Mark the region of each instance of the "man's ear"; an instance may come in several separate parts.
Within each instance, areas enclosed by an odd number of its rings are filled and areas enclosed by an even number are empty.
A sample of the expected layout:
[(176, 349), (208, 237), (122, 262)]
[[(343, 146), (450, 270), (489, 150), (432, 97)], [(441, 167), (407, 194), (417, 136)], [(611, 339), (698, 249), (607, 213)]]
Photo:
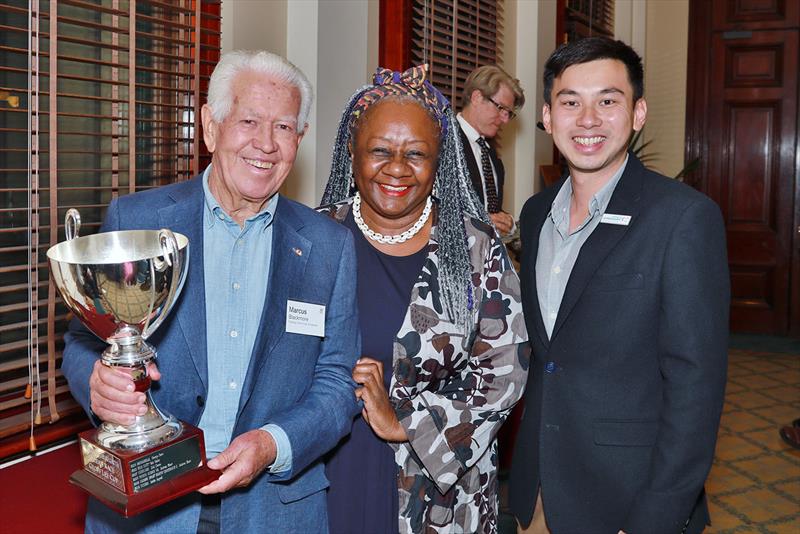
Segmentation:
[(647, 110), (647, 106), (646, 102), (644, 98), (641, 98), (634, 104), (633, 126), (634, 131), (639, 131), (643, 128), (646, 121)]
[(203, 139), (208, 151), (213, 154), (219, 133), (219, 125), (214, 120), (212, 116), (212, 111), (208, 104), (204, 104), (201, 109), (201, 118), (203, 129)]
[(470, 104), (472, 105), (476, 105), (480, 103), (484, 98), (482, 93), (478, 89), (474, 89), (470, 96)]
[(549, 104), (545, 103), (542, 109), (542, 122), (546, 132), (552, 135), (551, 126), (551, 116), (550, 111), (551, 109)]
[(299, 147), (299, 145), (305, 134), (308, 128), (308, 123), (305, 123), (303, 130), (298, 134), (297, 139), (297, 147)]

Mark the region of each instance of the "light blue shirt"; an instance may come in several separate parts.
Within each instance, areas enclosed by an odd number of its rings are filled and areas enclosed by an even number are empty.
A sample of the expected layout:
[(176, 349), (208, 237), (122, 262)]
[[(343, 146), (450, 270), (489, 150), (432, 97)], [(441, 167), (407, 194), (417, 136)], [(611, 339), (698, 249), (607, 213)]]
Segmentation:
[(540, 310), (548, 338), (552, 336), (557, 316), (569, 278), (582, 246), (600, 223), (610, 201), (612, 195), (623, 173), (628, 161), (627, 155), (622, 165), (606, 184), (592, 197), (589, 206), (589, 212), (585, 220), (573, 231), (569, 232), (570, 216), (570, 208), (572, 193), (571, 177), (565, 181), (551, 205), (551, 210), (541, 229), (536, 264), (536, 281)]
[[(210, 165), (203, 174), (205, 206), (203, 213), (203, 252), (205, 287), (208, 380), (208, 394), (199, 426), (204, 432), (206, 450), (209, 458), (217, 455), (229, 445), (237, 415), (240, 396), (261, 320), (268, 284), (273, 233), (272, 224), (278, 201), (278, 193), (272, 197), (261, 212), (247, 219), (242, 228), (224, 211), (210, 191), (208, 181)], [(272, 423), (260, 428), (271, 434), (277, 446), (277, 457), (268, 470), (274, 473), (290, 470), (292, 461), (291, 444), (284, 430)]]

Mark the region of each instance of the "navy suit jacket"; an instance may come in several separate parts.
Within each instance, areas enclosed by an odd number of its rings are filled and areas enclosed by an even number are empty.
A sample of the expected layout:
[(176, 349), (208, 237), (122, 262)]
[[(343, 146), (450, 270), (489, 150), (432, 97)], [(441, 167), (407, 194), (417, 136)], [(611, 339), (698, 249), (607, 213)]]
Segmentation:
[(510, 505), (522, 525), (529, 525), (540, 484), (547, 523), (553, 533), (661, 533), (700, 532), (709, 519), (703, 489), (712, 461), (723, 400), (727, 366), (728, 312), (730, 293), (723, 220), (717, 205), (694, 189), (645, 169), (632, 153), (605, 213), (631, 216), (629, 225), (600, 224), (582, 247), (568, 281), (550, 340), (547, 336), (539, 307), (535, 273), (540, 231), (562, 182), (527, 200), (521, 215), (523, 309), (533, 350), (522, 420), (516, 443), (510, 482)]
[[(274, 219), (272, 251), (268, 288), (262, 318), (244, 382), (233, 437), (273, 422), (286, 431), (292, 447), (292, 470), (279, 474), (263, 473), (246, 488), (228, 491), (222, 498), (221, 519), (223, 532), (323, 532), (327, 530), (325, 489), (328, 485), (320, 457), (349, 431), (353, 415), (357, 412), (350, 372), (361, 352), (355, 297), (356, 269), (352, 236), (346, 228), (297, 203), (280, 196)], [(119, 198), (111, 203), (102, 230), (169, 228), (190, 238), (189, 269), (182, 293), (169, 316), (148, 341), (156, 347), (162, 379), (151, 390), (158, 407), (184, 421), (198, 425), (207, 394), (206, 313), (204, 294), (203, 225), (204, 194), (200, 175), (191, 180)], [(175, 533), (195, 531), (200, 511), (200, 494), (194, 493), (127, 520), (91, 498), (87, 514), (87, 532), (139, 531)], [(62, 367), (72, 392), (90, 415), (88, 379), (104, 345), (74, 321), (67, 335)], [(326, 305), (325, 338), (285, 332), (287, 299)]]
[[(469, 140), (460, 125), (456, 122), (458, 125), (464, 151), (473, 188), (477, 194), (482, 204), (485, 204), (482, 179), (480, 172), (480, 154), (474, 154), (471, 146)], [(496, 175), (495, 180), (498, 198), (501, 208), (503, 204), (504, 174), (504, 166), (492, 144), (488, 142), (490, 160), (492, 161)]]

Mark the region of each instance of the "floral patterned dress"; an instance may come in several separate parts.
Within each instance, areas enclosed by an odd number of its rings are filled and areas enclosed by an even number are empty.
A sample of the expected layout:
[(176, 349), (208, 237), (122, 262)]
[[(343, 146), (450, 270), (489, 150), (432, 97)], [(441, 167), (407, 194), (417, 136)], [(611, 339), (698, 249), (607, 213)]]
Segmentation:
[[(418, 533), (496, 533), (498, 512), (497, 449), (496, 435), (505, 418), (524, 391), (530, 354), (521, 303), (519, 279), (499, 238), (490, 226), (468, 217), (465, 222), (472, 269), (472, 282), (480, 299), (473, 308), (473, 318), (469, 332), (454, 324), (445, 311), (440, 292), (435, 217), (422, 270), (412, 289), (410, 303), (401, 327), (394, 339), (393, 370), (389, 394), (399, 420), (409, 438), (407, 442), (393, 445), (398, 469), (399, 531)], [(348, 215), (352, 199), (320, 209), (341, 222)]]

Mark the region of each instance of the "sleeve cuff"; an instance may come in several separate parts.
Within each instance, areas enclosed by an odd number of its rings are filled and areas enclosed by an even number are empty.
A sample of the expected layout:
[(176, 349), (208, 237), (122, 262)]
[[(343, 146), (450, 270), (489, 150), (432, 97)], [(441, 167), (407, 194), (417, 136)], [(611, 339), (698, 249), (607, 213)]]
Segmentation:
[(290, 441), (286, 433), (280, 426), (273, 424), (268, 424), (260, 428), (260, 429), (270, 434), (273, 438), (276, 444), (276, 457), (272, 465), (268, 467), (268, 471), (273, 474), (283, 473), (292, 469), (292, 450)]

